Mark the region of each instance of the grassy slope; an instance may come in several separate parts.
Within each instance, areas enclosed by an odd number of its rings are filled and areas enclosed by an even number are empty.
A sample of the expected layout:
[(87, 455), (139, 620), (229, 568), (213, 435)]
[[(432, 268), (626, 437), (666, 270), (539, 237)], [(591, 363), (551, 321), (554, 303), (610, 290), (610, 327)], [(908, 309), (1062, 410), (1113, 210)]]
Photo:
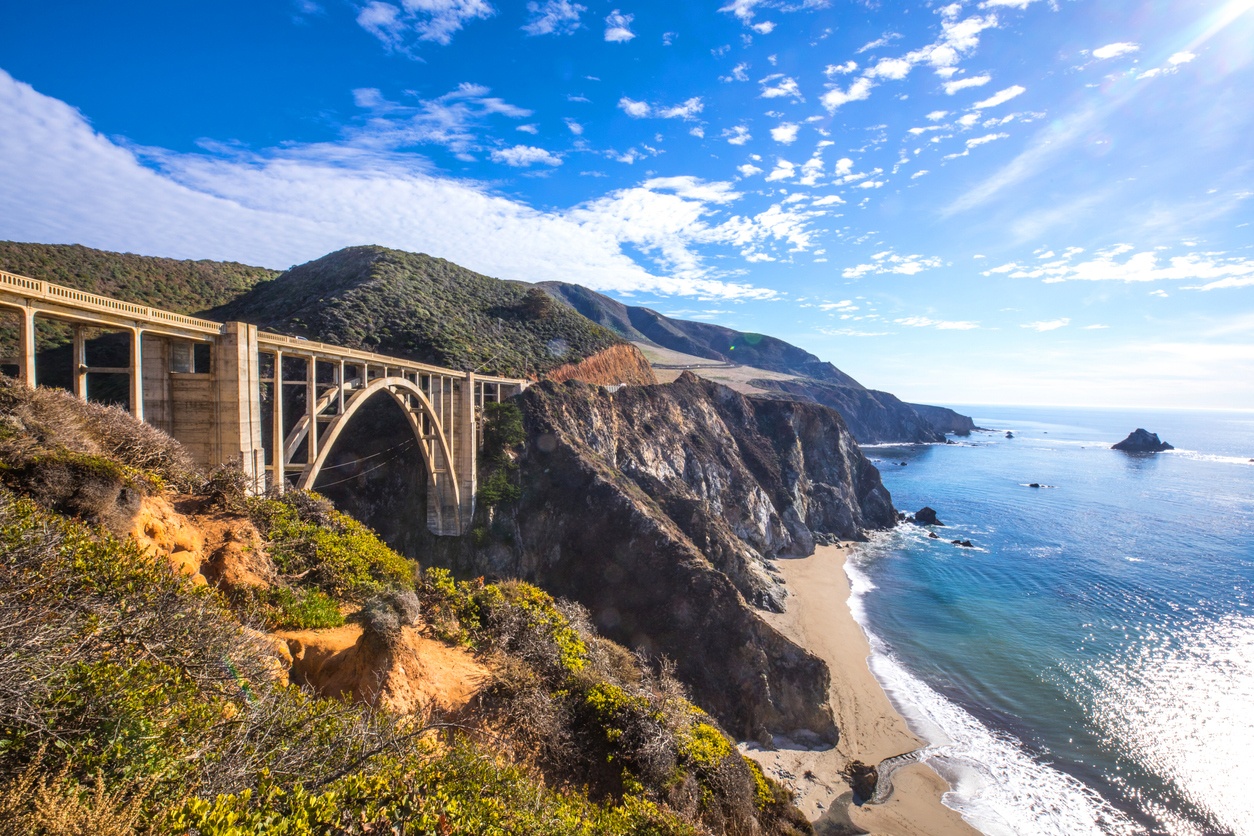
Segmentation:
[(277, 271), (230, 262), (180, 260), (101, 251), (77, 245), (52, 245), (0, 241), (0, 269), (73, 288), (181, 313), (196, 313), (225, 303), (278, 275)]
[(265, 328), (457, 368), (536, 377), (564, 363), (575, 362), (623, 340), (527, 284), (490, 278), (442, 259), (378, 247), (352, 247), (299, 266), (211, 313), (214, 317), (251, 321)]

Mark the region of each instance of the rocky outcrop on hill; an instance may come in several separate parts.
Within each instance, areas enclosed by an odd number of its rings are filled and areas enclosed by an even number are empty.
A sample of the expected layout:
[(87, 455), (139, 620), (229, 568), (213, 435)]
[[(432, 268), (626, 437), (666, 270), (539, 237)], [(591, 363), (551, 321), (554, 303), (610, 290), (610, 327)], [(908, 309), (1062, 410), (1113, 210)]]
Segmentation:
[(639, 349), (628, 343), (609, 347), (577, 363), (566, 364), (546, 373), (545, 379), (560, 383), (569, 380), (579, 380), (587, 383), (610, 386), (623, 384), (650, 385), (658, 382), (651, 366)]
[(787, 380), (770, 379), (754, 380), (753, 385), (795, 399), (809, 401), (829, 407), (839, 412), (858, 442), (863, 444), (890, 442), (935, 443), (944, 441), (944, 431), (938, 430), (912, 406), (903, 402), (889, 393), (823, 382), (811, 379), (798, 378)]
[(1142, 428), (1137, 428), (1123, 440), (1113, 445), (1111, 449), (1135, 453), (1149, 453), (1175, 449), (1172, 445), (1160, 440), (1156, 433), (1151, 433)]
[(896, 516), (875, 468), (865, 459), (837, 413), (813, 404), (745, 398), (727, 388), (685, 374), (672, 385), (624, 388), (615, 393), (575, 383), (534, 385), (519, 398), (528, 437), (518, 463), (523, 497), (496, 526), (508, 529), (508, 541), (462, 556), (459, 572), (523, 578), (587, 606), (601, 632), (631, 647), (672, 658), (699, 702), (741, 738), (808, 729), (829, 740), (836, 734), (827, 704), (828, 674), (822, 662), (775, 631), (754, 612), (753, 605), (780, 610), (784, 596), (769, 561), (776, 556), (810, 554), (816, 533), (859, 538), (866, 529), (892, 527)]

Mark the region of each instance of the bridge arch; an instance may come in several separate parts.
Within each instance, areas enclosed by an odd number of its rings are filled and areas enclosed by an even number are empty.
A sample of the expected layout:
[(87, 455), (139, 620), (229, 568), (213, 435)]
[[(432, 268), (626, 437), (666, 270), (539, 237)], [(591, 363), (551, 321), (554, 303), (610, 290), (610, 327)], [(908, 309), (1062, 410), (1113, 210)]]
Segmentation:
[[(340, 437), (358, 411), (375, 395), (386, 392), (402, 410), (418, 444), (428, 475), (428, 517), (440, 528), (450, 527), (461, 528), (461, 488), (455, 468), (452, 447), (439, 415), (424, 391), (415, 383), (404, 377), (387, 377), (374, 380), (362, 388), (351, 388), (359, 381), (347, 381), (342, 387), (346, 393), (352, 392), (341, 413), (334, 416), (320, 437), (317, 456), (302, 471), (296, 486), (303, 489), (312, 489)], [(295, 447), (309, 426), (306, 415), (306, 425), (295, 428), (285, 446)], [(319, 399), (319, 404), (329, 403), (338, 395), (334, 387)], [(425, 434), (422, 416), (426, 417), (431, 433)]]

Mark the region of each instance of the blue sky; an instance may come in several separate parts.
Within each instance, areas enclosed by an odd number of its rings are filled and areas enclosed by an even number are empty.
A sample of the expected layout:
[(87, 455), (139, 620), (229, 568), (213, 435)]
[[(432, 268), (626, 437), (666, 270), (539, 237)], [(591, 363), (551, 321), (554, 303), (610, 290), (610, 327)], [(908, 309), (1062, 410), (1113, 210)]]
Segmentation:
[(742, 0), (704, 4), (582, 0), (279, 0), (265, 2), (215, 4), (46, 2), (0, 6), (0, 238), (65, 243), (175, 257), (231, 259), (282, 268), (351, 244), (375, 243), (434, 254), (501, 278), (573, 281), (667, 313), (781, 336), (833, 362), (870, 386), (924, 401), (1254, 408), (1254, 1), (989, 0), (951, 4)]

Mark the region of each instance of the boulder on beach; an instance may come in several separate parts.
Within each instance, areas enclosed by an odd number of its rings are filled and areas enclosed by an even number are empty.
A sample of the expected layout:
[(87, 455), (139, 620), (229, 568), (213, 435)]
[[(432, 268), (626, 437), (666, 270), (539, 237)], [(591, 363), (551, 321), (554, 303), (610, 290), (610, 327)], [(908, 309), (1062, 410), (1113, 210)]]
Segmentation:
[(939, 520), (936, 511), (930, 507), (926, 506), (914, 513), (913, 522), (920, 525), (927, 525), (944, 526), (944, 523)]
[(1151, 433), (1142, 428), (1138, 428), (1128, 435), (1124, 440), (1113, 445), (1112, 449), (1128, 452), (1139, 453), (1157, 452), (1175, 449), (1172, 445), (1160, 440), (1156, 433)]

